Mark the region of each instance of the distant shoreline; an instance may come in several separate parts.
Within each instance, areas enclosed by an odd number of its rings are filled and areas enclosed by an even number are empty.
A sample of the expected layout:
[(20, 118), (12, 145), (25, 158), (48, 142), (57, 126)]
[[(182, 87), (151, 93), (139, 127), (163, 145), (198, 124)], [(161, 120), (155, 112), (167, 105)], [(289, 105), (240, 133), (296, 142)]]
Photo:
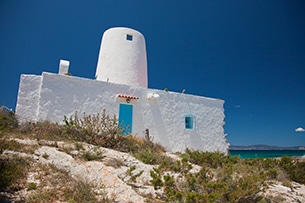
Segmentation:
[(233, 150), (236, 151), (249, 151), (254, 150), (252, 151), (258, 150), (262, 151), (264, 150), (269, 151), (274, 151), (272, 150), (277, 151), (283, 150), (281, 151), (305, 151), (305, 149), (264, 149), (248, 148), (230, 148), (229, 151)]
[(273, 146), (265, 145), (258, 145), (242, 146), (236, 146), (232, 145), (234, 146), (230, 146), (229, 150), (296, 150), (305, 151), (305, 147), (303, 146), (284, 147)]
[(298, 150), (288, 149), (230, 149), (229, 152), (230, 156), (238, 156), (241, 158), (277, 158), (287, 156), (301, 158), (305, 158), (305, 150), (301, 150), (297, 149)]

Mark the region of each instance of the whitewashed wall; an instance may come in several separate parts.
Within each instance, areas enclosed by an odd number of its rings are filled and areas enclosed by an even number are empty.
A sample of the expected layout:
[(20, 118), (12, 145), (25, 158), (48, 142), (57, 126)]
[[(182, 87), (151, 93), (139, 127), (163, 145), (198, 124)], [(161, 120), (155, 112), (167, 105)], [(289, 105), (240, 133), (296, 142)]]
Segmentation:
[[(146, 48), (145, 39), (143, 35), (139, 32), (135, 30), (130, 28), (120, 27), (115, 27), (117, 28), (112, 28), (105, 31), (102, 38), (96, 72), (96, 79), (102, 81), (108, 81), (113, 83), (130, 85), (131, 86), (136, 86), (147, 87), (148, 82), (147, 75), (147, 63)], [(131, 40), (127, 40), (127, 36), (131, 36)]]
[(42, 76), (21, 74), (20, 79), (20, 83), (19, 87), (18, 94), (16, 109), (16, 114), (18, 115), (19, 119), (20, 122), (31, 121), (37, 122), (37, 114), (40, 91)]
[[(106, 109), (107, 113), (111, 115), (119, 115), (119, 103), (126, 103), (126, 99), (117, 98), (118, 94), (134, 96), (140, 98), (137, 100), (132, 100), (130, 104), (133, 104), (133, 115), (132, 134), (139, 136), (143, 136), (143, 130), (148, 129), (155, 142), (159, 142), (170, 151), (183, 151), (187, 147), (207, 151), (214, 151), (227, 152), (228, 146), (223, 129), (225, 116), (223, 106), (225, 101), (215, 99), (165, 91), (124, 85), (88, 79), (48, 73), (43, 73), (41, 79), (41, 89), (38, 84), (40, 76), (27, 76), (23, 75), (21, 78), (16, 111), (17, 115), (28, 120), (49, 120), (55, 122), (61, 122), (64, 115), (68, 116), (73, 115), (77, 110), (81, 115), (84, 111), (88, 114), (94, 114)], [(185, 129), (185, 115), (191, 114), (196, 117), (196, 128), (192, 130), (190, 129)], [(150, 100), (146, 97), (152, 93), (158, 94), (159, 98)], [(25, 85), (29, 81), (34, 84), (33, 86), (29, 84)], [(38, 97), (40, 102), (36, 102)]]

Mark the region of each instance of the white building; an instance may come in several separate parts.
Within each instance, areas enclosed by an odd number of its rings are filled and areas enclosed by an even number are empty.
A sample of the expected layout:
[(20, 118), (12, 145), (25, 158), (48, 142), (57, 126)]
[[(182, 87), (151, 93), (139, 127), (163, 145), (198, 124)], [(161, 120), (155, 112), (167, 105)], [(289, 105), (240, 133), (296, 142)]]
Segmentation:
[(103, 36), (96, 72), (96, 80), (77, 77), (68, 76), (69, 62), (61, 60), (59, 67), (59, 74), (42, 72), (42, 75), (21, 75), (16, 109), (16, 113), (21, 121), (37, 121), (48, 120), (54, 122), (62, 122), (64, 116), (68, 117), (76, 112), (80, 113), (95, 114), (105, 109), (108, 114), (118, 116), (119, 122), (129, 127), (130, 131), (124, 132), (139, 136), (144, 136), (143, 131), (148, 129), (155, 142), (159, 142), (170, 151), (183, 151), (187, 147), (204, 151), (218, 151), (227, 153), (229, 145), (226, 140), (224, 132), (224, 101), (217, 99), (153, 89), (148, 88), (146, 52), (144, 35), (130, 28), (113, 28), (106, 31)]

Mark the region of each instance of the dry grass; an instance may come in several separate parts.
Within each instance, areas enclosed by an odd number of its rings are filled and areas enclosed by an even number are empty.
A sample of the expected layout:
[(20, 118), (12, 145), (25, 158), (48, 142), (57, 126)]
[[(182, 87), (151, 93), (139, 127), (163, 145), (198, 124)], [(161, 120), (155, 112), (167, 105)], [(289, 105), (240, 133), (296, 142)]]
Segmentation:
[(106, 166), (110, 166), (116, 169), (122, 167), (122, 166), (126, 166), (125, 162), (123, 160), (116, 158), (110, 158), (106, 160), (105, 163)]

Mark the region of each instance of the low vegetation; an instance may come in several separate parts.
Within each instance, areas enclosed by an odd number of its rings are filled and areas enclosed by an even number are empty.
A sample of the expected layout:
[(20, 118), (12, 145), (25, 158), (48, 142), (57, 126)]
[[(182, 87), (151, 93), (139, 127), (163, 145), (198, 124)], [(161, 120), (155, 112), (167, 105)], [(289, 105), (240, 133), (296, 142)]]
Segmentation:
[[(279, 159), (242, 159), (225, 155), (217, 152), (213, 153), (187, 149), (179, 155), (180, 159), (174, 159), (165, 155), (165, 148), (155, 142), (146, 130), (142, 139), (134, 136), (122, 136), (123, 130), (118, 127), (116, 117), (110, 117), (104, 110), (101, 114), (93, 115), (84, 115), (80, 119), (77, 113), (69, 118), (65, 117), (63, 125), (47, 122), (27, 123), (19, 125), (13, 112), (0, 112), (0, 191), (11, 192), (18, 191), (23, 184), (32, 194), (19, 201), (24, 202), (49, 202), (55, 199), (65, 202), (98, 202), (91, 188), (90, 183), (74, 179), (68, 175), (66, 171), (57, 168), (53, 165), (47, 165), (37, 164), (35, 169), (31, 168), (33, 160), (22, 156), (4, 154), (5, 151), (25, 152), (33, 154), (36, 146), (29, 147), (9, 138), (30, 138), (57, 148), (61, 140), (73, 143), (70, 147), (64, 147), (60, 149), (71, 155), (73, 150), (83, 152), (75, 157), (85, 161), (102, 161), (104, 157), (102, 147), (129, 153), (144, 163), (154, 166), (150, 173), (151, 178), (150, 183), (159, 193), (148, 197), (146, 202), (271, 202), (267, 198), (258, 194), (265, 190), (268, 182), (277, 181), (288, 187), (292, 187), (291, 180), (305, 185), (305, 162), (301, 162), (292, 157), (283, 157)], [(136, 171), (133, 165), (126, 171), (126, 175), (120, 178), (129, 184), (135, 184), (144, 171)], [(43, 171), (43, 184), (38, 184), (34, 182), (26, 182), (27, 175), (30, 170)], [(105, 164), (117, 168), (124, 166), (123, 162), (118, 159), (108, 160)], [(85, 151), (82, 142), (97, 146), (95, 148)], [(51, 174), (55, 174), (57, 182), (45, 179)], [(102, 202), (113, 202), (105, 196)], [(47, 154), (43, 158), (48, 159)], [(43, 187), (53, 185), (55, 187)], [(60, 193), (56, 188), (60, 187)]]
[(41, 164), (34, 164), (37, 166), (31, 169), (35, 172), (39, 171), (42, 176), (40, 179), (42, 180), (38, 186), (36, 183), (31, 182), (27, 184), (27, 189), (32, 191), (29, 196), (23, 198), (24, 202), (34, 203), (45, 202), (51, 202), (55, 199), (65, 202), (98, 202), (94, 194), (91, 189), (92, 185), (80, 179), (74, 179), (64, 170), (59, 169), (52, 164), (45, 165)]

